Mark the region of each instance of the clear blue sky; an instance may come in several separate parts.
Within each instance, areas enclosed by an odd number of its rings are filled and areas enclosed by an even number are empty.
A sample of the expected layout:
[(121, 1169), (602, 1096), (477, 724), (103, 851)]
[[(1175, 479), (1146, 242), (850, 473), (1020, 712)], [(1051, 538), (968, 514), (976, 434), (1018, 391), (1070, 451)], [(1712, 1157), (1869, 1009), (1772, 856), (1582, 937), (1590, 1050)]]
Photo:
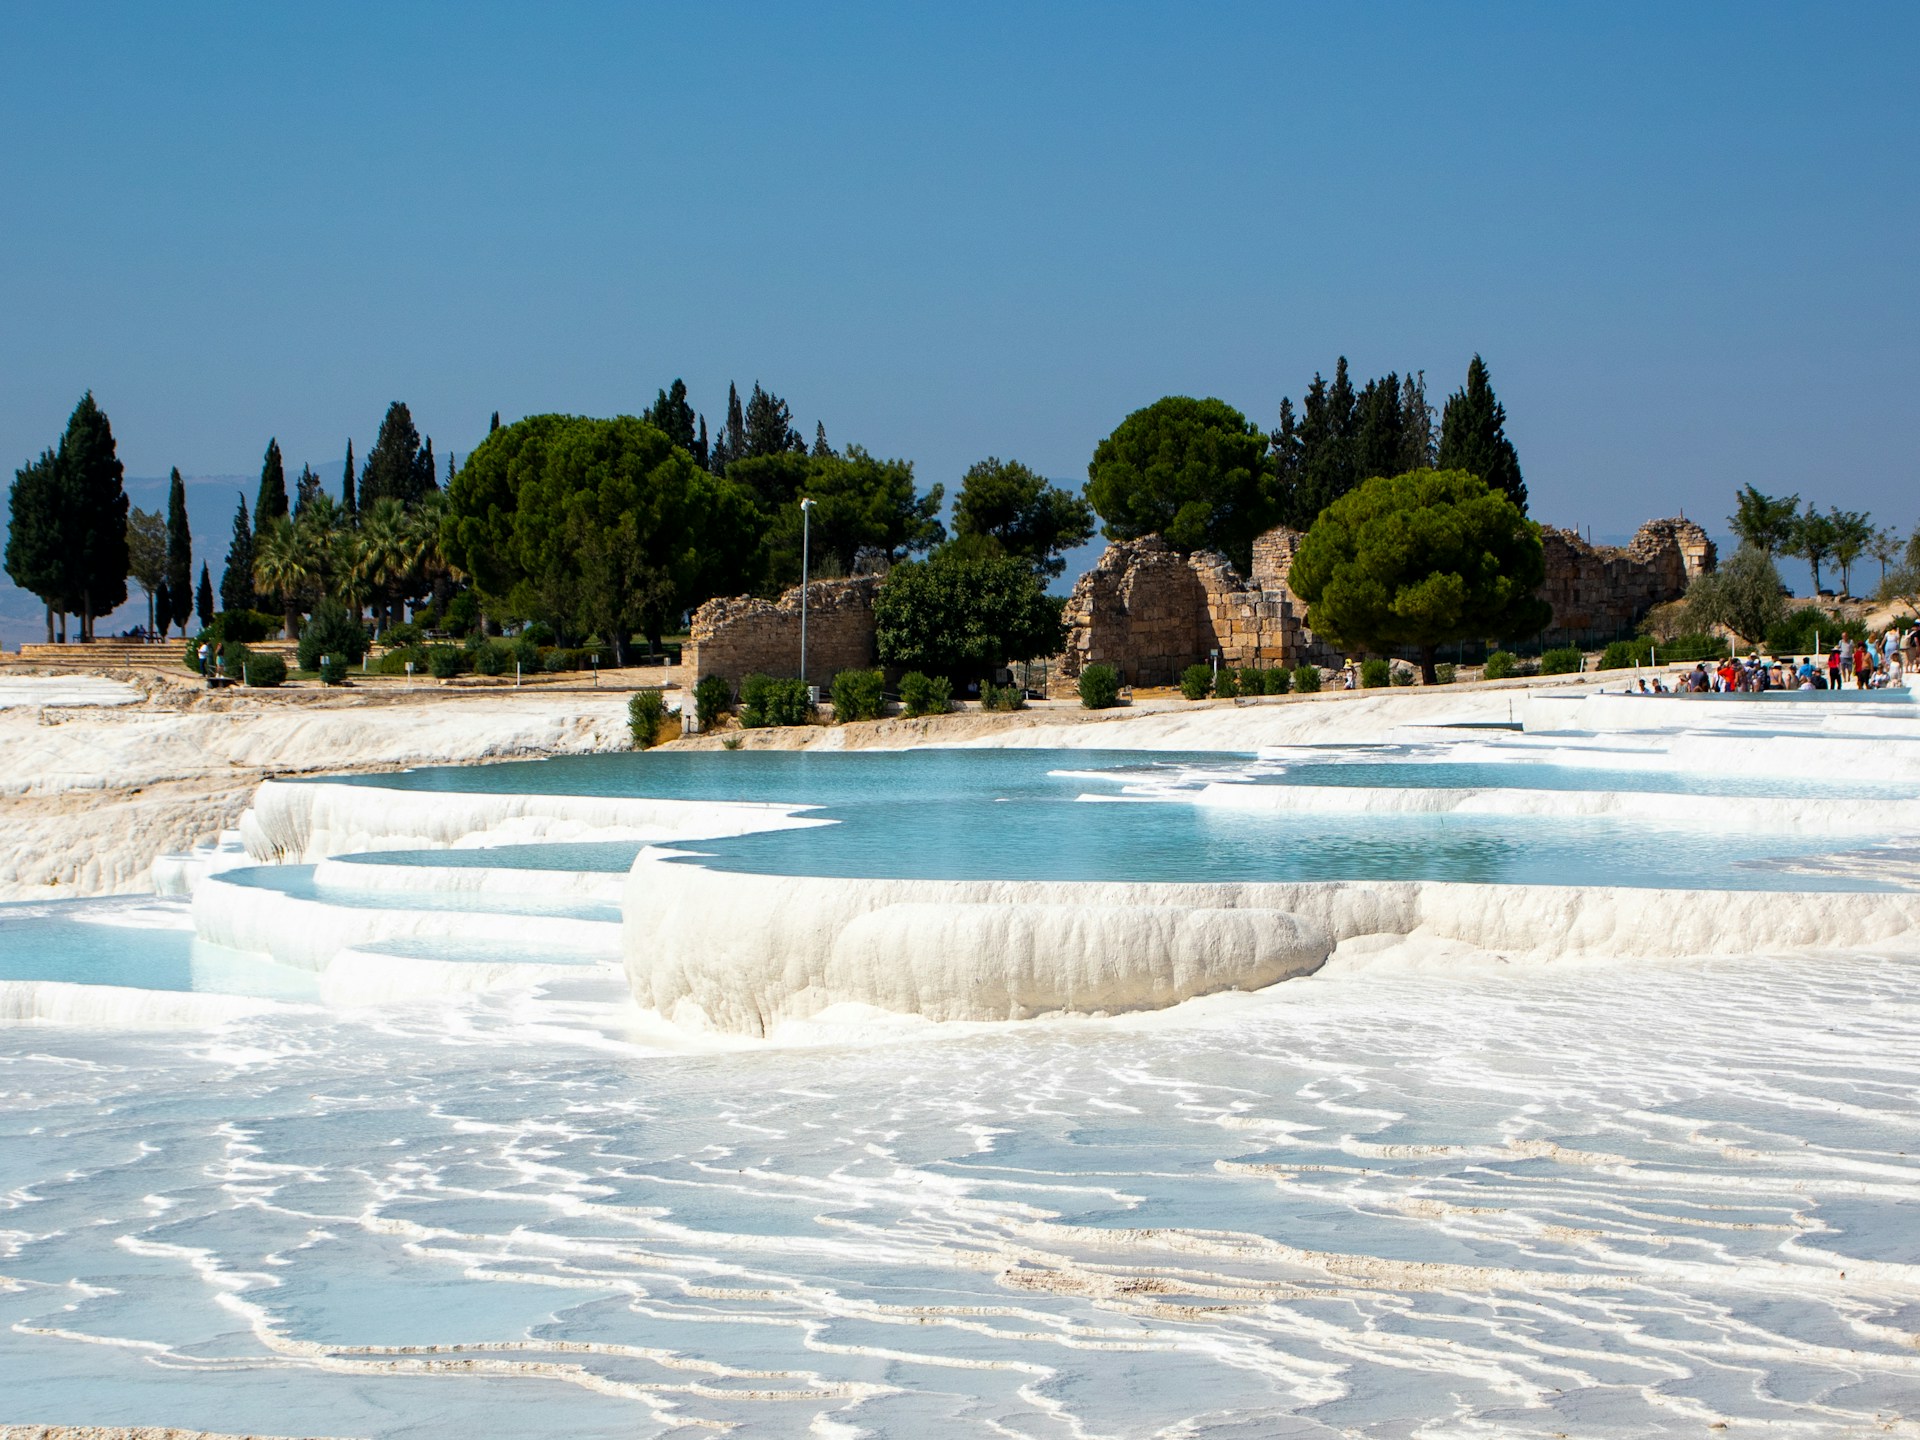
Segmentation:
[[(1094, 444), (1126, 413), (1166, 393), (1218, 394), (1270, 426), (1278, 403), (1345, 352), (1359, 374), (1424, 367), (1437, 399), (1479, 350), (1490, 362), (1540, 519), (1614, 534), (1680, 508), (1718, 523), (1739, 483), (1799, 492), (1910, 528), (1920, 516), (1915, 409), (1920, 6), (1089, 6), (7, 6), (1, 9), (0, 456), (11, 469), (51, 442), (88, 386), (111, 414), (130, 475), (255, 475), (268, 435), (335, 482), (346, 437), (364, 454), (388, 400), (405, 398), (442, 455), (474, 444), (490, 413), (634, 411), (679, 374), (710, 418), (756, 378), (790, 400), (804, 428), (915, 460), (922, 483), (947, 482), (990, 452), (1078, 481)], [(217, 571), (231, 505), (194, 524)]]

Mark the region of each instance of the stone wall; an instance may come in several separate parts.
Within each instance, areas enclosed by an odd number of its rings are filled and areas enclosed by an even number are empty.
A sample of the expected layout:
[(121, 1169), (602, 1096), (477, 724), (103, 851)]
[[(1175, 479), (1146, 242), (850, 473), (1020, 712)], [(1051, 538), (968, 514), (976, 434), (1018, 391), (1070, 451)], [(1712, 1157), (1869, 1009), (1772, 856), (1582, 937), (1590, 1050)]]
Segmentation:
[(1706, 532), (1693, 522), (1677, 517), (1651, 521), (1641, 527), (1627, 547), (1591, 546), (1573, 532), (1542, 526), (1547, 578), (1538, 594), (1554, 608), (1549, 640), (1596, 641), (1630, 633), (1651, 607), (1682, 597), (1692, 580), (1716, 567), (1716, 548)]
[[(709, 675), (719, 675), (734, 683), (755, 672), (784, 678), (799, 674), (801, 587), (795, 586), (774, 602), (748, 597), (709, 600), (695, 611), (684, 653), (685, 682), (690, 686)], [(875, 665), (875, 626), (872, 606), (882, 577), (862, 576), (849, 579), (813, 581), (807, 588), (807, 679), (824, 687), (839, 670)]]
[(1248, 584), (1222, 555), (1208, 551), (1182, 557), (1157, 536), (1111, 544), (1094, 568), (1081, 577), (1066, 605), (1067, 648), (1054, 674), (1063, 693), (1070, 691), (1085, 666), (1101, 662), (1115, 667), (1125, 684), (1146, 686), (1176, 683), (1186, 666), (1207, 661), (1216, 648), (1223, 666), (1292, 667), (1304, 662), (1339, 663), (1331, 650), (1316, 641), (1304, 623), (1305, 608), (1285, 585), (1285, 575), (1300, 537), (1293, 531), (1277, 531), (1262, 536), (1255, 546), (1255, 584)]

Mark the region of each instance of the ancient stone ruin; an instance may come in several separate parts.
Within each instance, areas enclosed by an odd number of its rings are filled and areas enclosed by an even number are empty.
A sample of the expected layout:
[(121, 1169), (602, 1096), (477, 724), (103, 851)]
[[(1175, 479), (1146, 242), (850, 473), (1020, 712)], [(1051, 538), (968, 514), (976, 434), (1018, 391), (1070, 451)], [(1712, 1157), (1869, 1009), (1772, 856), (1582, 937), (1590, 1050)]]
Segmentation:
[[(788, 589), (777, 602), (750, 597), (712, 599), (699, 607), (692, 616), (689, 641), (683, 652), (688, 686), (709, 675), (720, 675), (735, 684), (752, 673), (789, 677), (799, 674), (800, 654), (801, 586)], [(869, 575), (845, 579), (812, 581), (807, 588), (807, 678), (824, 686), (840, 670), (873, 666), (876, 657), (873, 603), (883, 578)]]
[(1695, 578), (1716, 568), (1716, 546), (1700, 526), (1681, 517), (1652, 520), (1641, 526), (1627, 547), (1592, 546), (1571, 531), (1542, 526), (1547, 578), (1538, 594), (1554, 608), (1548, 643), (1598, 644), (1632, 633), (1637, 622), (1656, 605), (1682, 597)]
[(1253, 581), (1244, 580), (1224, 556), (1214, 551), (1182, 556), (1157, 535), (1111, 544), (1093, 569), (1078, 580), (1063, 612), (1069, 638), (1055, 680), (1069, 687), (1088, 664), (1113, 665), (1127, 685), (1177, 684), (1181, 670), (1218, 652), (1221, 665), (1263, 668), (1339, 663), (1339, 655), (1315, 639), (1305, 624), (1305, 607), (1286, 585), (1286, 576), (1301, 537), (1297, 532), (1278, 528), (1259, 537), (1253, 549)]

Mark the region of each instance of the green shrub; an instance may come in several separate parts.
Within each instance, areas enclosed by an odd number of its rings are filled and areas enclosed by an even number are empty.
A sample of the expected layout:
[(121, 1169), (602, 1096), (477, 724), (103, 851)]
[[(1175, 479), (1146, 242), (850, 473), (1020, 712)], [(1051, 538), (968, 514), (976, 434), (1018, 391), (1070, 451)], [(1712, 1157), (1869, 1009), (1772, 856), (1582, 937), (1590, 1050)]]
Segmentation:
[(1026, 709), (1027, 705), (1024, 693), (1020, 687), (1012, 685), (1002, 687), (988, 684), (982, 690), (982, 705), (987, 711), (1010, 712)]
[(1415, 672), (1410, 665), (1396, 664), (1391, 669), (1390, 678), (1392, 686), (1412, 686), (1415, 679)]
[(842, 670), (834, 676), (831, 686), (831, 696), (836, 722), (843, 723), (874, 720), (881, 715), (885, 703), (883, 671), (875, 669)]
[(933, 677), (919, 671), (913, 671), (901, 676), (899, 688), (905, 714), (911, 717), (947, 713), (951, 708), (952, 684), (946, 676)]
[(269, 652), (253, 652), (242, 646), (231, 646), (228, 657), (228, 674), (234, 679), (243, 681), (249, 688), (276, 688), (285, 682), (289, 669), (281, 655)]
[(755, 728), (806, 724), (812, 717), (814, 709), (807, 686), (798, 679), (777, 679), (764, 675), (750, 675), (741, 682), (741, 723), (744, 728)]
[(630, 700), (628, 709), (630, 730), (634, 748), (644, 750), (656, 744), (668, 718), (668, 707), (661, 691), (648, 689), (635, 692)]
[(467, 656), (459, 649), (450, 645), (438, 644), (427, 648), (427, 667), (432, 676), (438, 679), (451, 679), (462, 673), (467, 663)]
[(1386, 659), (1379, 657), (1373, 657), (1365, 659), (1361, 666), (1361, 688), (1383, 688), (1391, 682), (1391, 667)]
[(1644, 637), (1636, 640), (1616, 640), (1610, 643), (1599, 659), (1596, 670), (1603, 671), (1631, 668), (1637, 664), (1643, 665), (1649, 663), (1652, 646), (1651, 640)]
[(323, 685), (330, 686), (342, 685), (347, 683), (351, 668), (342, 657), (329, 652), (320, 656), (317, 668), (317, 674)]
[(700, 680), (693, 689), (697, 724), (702, 733), (712, 729), (729, 710), (733, 699), (731, 686), (725, 678), (717, 675), (708, 675)]
[(1564, 646), (1548, 650), (1542, 656), (1539, 663), (1539, 674), (1546, 675), (1581, 673), (1584, 668), (1584, 654), (1578, 647)]
[(1456, 667), (1452, 662), (1435, 664), (1435, 683), (1444, 685), (1456, 683)]
[(556, 643), (557, 637), (552, 625), (542, 620), (536, 620), (522, 627), (519, 638), (525, 639), (537, 647), (549, 647)]
[(1518, 663), (1517, 657), (1511, 652), (1498, 650), (1488, 656), (1483, 667), (1483, 677), (1488, 680), (1498, 680), (1510, 677), (1515, 673)]
[(1181, 674), (1180, 687), (1183, 697), (1190, 701), (1197, 701), (1207, 698), (1212, 686), (1212, 672), (1210, 666), (1203, 664), (1194, 664), (1185, 668)]
[(394, 648), (421, 645), (424, 639), (423, 627), (416, 621), (405, 621), (393, 624), (382, 630), (377, 638), (381, 644)]
[(1294, 692), (1303, 694), (1316, 693), (1321, 689), (1321, 675), (1318, 667), (1311, 664), (1301, 664), (1293, 670), (1292, 681)]
[(315, 608), (300, 635), (297, 652), (300, 669), (319, 670), (322, 656), (332, 657), (333, 663), (329, 668), (342, 671), (359, 663), (368, 649), (367, 631), (341, 604), (330, 599), (321, 601)]
[(1269, 695), (1286, 695), (1291, 687), (1292, 672), (1283, 667), (1274, 667), (1265, 671), (1265, 693)]
[(479, 630), (481, 618), (479, 600), (472, 590), (463, 590), (452, 597), (446, 608), (441, 627), (455, 635), (463, 635)]
[(275, 636), (284, 626), (283, 616), (244, 609), (222, 611), (216, 614), (203, 632), (211, 643), (221, 640), (245, 644), (258, 642)]
[(507, 645), (486, 641), (470, 650), (472, 665), (476, 673), (489, 676), (503, 675), (512, 664), (512, 651)]
[(1222, 668), (1213, 676), (1213, 687), (1216, 698), (1237, 698), (1241, 693), (1237, 672), (1230, 668)]
[(1113, 666), (1105, 664), (1094, 664), (1086, 667), (1081, 674), (1078, 688), (1083, 707), (1089, 709), (1112, 708), (1119, 703), (1119, 677)]
[(390, 649), (376, 660), (372, 667), (376, 673), (387, 675), (406, 675), (408, 662), (413, 663), (415, 674), (424, 671), (426, 667), (426, 649), (416, 644)]
[(463, 649), (471, 656), (488, 647), (493, 643), (482, 629), (476, 628), (471, 633), (467, 634), (463, 642)]
[(573, 652), (556, 647), (542, 652), (540, 663), (540, 668), (543, 673), (552, 674), (559, 673), (577, 668), (573, 662)]
[(1252, 667), (1240, 667), (1236, 676), (1241, 696), (1261, 696), (1268, 693), (1268, 672)]
[(538, 673), (540, 666), (541, 658), (538, 645), (531, 639), (523, 635), (514, 639), (508, 647), (510, 660), (523, 673)]

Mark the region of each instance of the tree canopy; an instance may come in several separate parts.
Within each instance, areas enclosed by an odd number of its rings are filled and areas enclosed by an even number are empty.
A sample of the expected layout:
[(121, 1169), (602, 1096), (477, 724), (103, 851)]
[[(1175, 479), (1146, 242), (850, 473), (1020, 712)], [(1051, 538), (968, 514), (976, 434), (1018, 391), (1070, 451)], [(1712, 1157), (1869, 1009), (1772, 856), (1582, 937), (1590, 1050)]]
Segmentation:
[(232, 533), (220, 584), (221, 609), (226, 610), (252, 609), (254, 604), (252, 530), (245, 500), (243, 494), (239, 500), (233, 523)]
[(956, 500), (952, 524), (956, 540), (989, 540), (996, 551), (1027, 561), (1041, 576), (1056, 577), (1065, 570), (1061, 552), (1085, 542), (1093, 533), (1095, 516), (1091, 504), (1081, 496), (1051, 484), (1022, 463), (990, 457), (968, 468)]
[(880, 659), (888, 665), (956, 678), (988, 676), (1003, 665), (1057, 652), (1063, 642), (1059, 604), (1045, 595), (1032, 564), (1012, 556), (941, 554), (927, 560), (894, 567), (875, 599), (876, 645)]
[(635, 629), (658, 639), (668, 620), (710, 596), (743, 588), (757, 533), (751, 495), (729, 480), (703, 472), (655, 426), (631, 416), (608, 419), (541, 414), (501, 428), (474, 450), (451, 485), (441, 536), (445, 558), (515, 615), (544, 614), (582, 634), (597, 629), (619, 648)]
[(1158, 533), (1179, 550), (1220, 549), (1244, 569), (1249, 565), (1252, 539), (1270, 523), (1271, 515), (1263, 482), (1267, 437), (1223, 400), (1169, 396), (1128, 416), (1094, 451), (1086, 494), (1110, 539), (1123, 540)]
[(356, 500), (358, 509), (368, 509), (382, 497), (391, 497), (405, 504), (413, 504), (438, 487), (429, 439), (424, 445), (405, 402), (393, 401), (383, 419), (374, 447), (369, 451), (361, 473)]
[(264, 456), (260, 484), (254, 508), (255, 522), (263, 526), (273, 519), (287, 515), (290, 509), (283, 457), (276, 438), (271, 438)]
[(1535, 596), (1546, 575), (1539, 531), (1505, 494), (1465, 471), (1419, 470), (1396, 476), (1370, 478), (1326, 508), (1301, 543), (1289, 573), (1289, 586), (1309, 604), (1309, 626), (1339, 644), (1376, 652), (1403, 646), (1419, 650), (1426, 682), (1434, 683), (1437, 646), (1453, 640), (1502, 638), (1533, 633), (1550, 622), (1550, 608)]
[(170, 473), (167, 518), (167, 587), (170, 598), (171, 614), (164, 618), (184, 631), (192, 612), (192, 542), (183, 481), (176, 466)]
[(1424, 372), (1373, 378), (1357, 393), (1349, 375), (1347, 358), (1340, 356), (1330, 385), (1318, 372), (1305, 393), (1298, 420), (1291, 399), (1282, 397), (1279, 428), (1271, 434), (1272, 491), (1277, 521), (1301, 530), (1309, 528), (1321, 509), (1370, 476), (1396, 474), (1431, 466), (1434, 458), (1433, 414), (1426, 398)]
[(1743, 544), (1755, 547), (1767, 556), (1790, 553), (1800, 499), (1798, 494), (1770, 498), (1749, 483), (1736, 493), (1736, 513), (1728, 517), (1727, 524)]
[(765, 546), (762, 567), (766, 588), (777, 590), (800, 581), (803, 523), (798, 500), (814, 500), (807, 528), (814, 576), (854, 574), (864, 555), (890, 564), (927, 550), (945, 539), (945, 529), (937, 518), (945, 491), (937, 484), (924, 494), (916, 492), (911, 461), (873, 457), (863, 447), (849, 444), (844, 453), (815, 456), (798, 450), (740, 461), (729, 468), (728, 478), (751, 491), (761, 518)]
[(1527, 492), (1515, 449), (1504, 433), (1505, 409), (1494, 395), (1485, 361), (1477, 353), (1470, 362), (1464, 387), (1448, 399), (1442, 413), (1437, 463), (1441, 470), (1460, 470), (1477, 476), (1492, 487), (1506, 493), (1523, 514), (1527, 508)]
[(1720, 625), (1752, 644), (1763, 640), (1768, 630), (1785, 617), (1786, 607), (1781, 592), (1781, 578), (1770, 556), (1759, 546), (1748, 542), (1713, 572), (1696, 577), (1686, 594), (1688, 625), (1701, 632)]

